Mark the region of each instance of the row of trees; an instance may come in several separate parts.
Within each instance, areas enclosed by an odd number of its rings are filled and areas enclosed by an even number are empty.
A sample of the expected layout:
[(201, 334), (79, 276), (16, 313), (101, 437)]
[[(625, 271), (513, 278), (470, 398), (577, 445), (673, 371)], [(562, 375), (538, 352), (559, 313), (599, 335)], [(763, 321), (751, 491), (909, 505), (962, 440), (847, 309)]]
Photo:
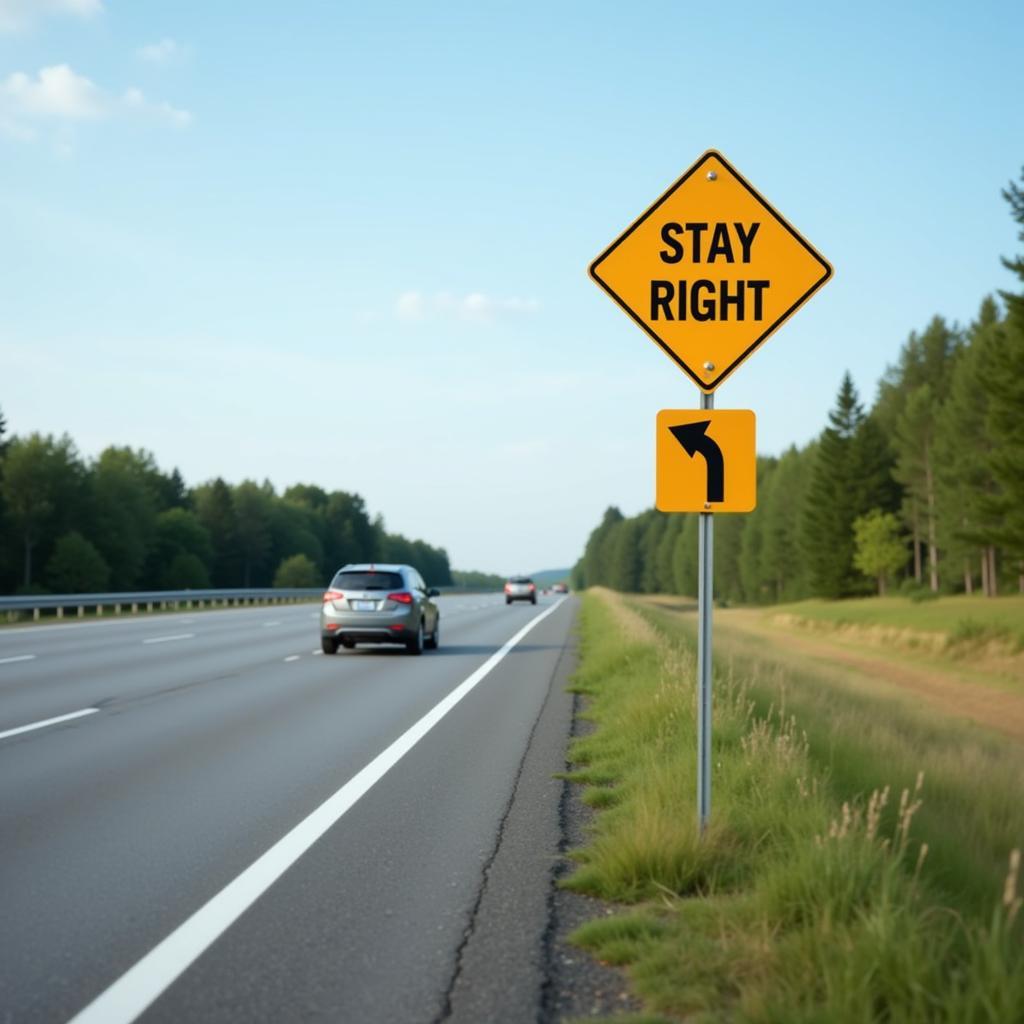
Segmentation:
[[(979, 589), (989, 596), (1010, 585), (1024, 591), (1024, 294), (1001, 293), (1002, 305), (992, 296), (983, 300), (976, 320), (963, 330), (936, 315), (923, 331), (912, 333), (880, 382), (874, 406), (865, 412), (848, 373), (844, 376), (827, 426), (815, 441), (801, 449), (792, 447), (780, 457), (758, 459), (758, 507), (751, 515), (715, 517), (715, 591), (725, 599), (750, 602), (791, 600), (809, 596), (836, 598), (885, 589), (887, 581), (902, 577), (906, 587), (934, 592)], [(576, 585), (603, 584), (627, 591), (695, 593), (697, 584), (697, 515), (665, 515), (652, 510), (628, 519), (612, 506), (592, 534), (574, 571)], [(1024, 189), (1012, 183), (1004, 193), (1024, 240)], [(1004, 262), (1024, 283), (1024, 255)]]
[(452, 579), (446, 551), (387, 531), (381, 517), (371, 518), (360, 495), (342, 491), (328, 492), (315, 485), (295, 485), (278, 496), (270, 482), (230, 485), (220, 478), (189, 489), (177, 470), (162, 472), (149, 452), (110, 446), (93, 460), (83, 460), (70, 438), (36, 435), (7, 437), (5, 420), (0, 412), (0, 592), (84, 592), (221, 587), (316, 586), (324, 584), (338, 567), (349, 561), (403, 562), (415, 565), (431, 585), (451, 585)]

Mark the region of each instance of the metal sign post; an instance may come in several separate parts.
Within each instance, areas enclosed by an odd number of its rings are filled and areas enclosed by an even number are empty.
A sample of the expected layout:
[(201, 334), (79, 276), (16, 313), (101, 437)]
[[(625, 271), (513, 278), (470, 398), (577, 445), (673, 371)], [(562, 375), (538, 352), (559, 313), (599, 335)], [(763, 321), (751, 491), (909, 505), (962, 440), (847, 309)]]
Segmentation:
[(716, 150), (708, 150), (663, 194), (589, 265), (590, 276), (702, 391), (699, 410), (660, 410), (656, 428), (656, 508), (662, 512), (698, 512), (699, 544), (697, 687), (698, 744), (697, 791), (699, 832), (705, 833), (711, 810), (711, 766), (713, 549), (713, 513), (748, 513), (756, 507), (755, 419), (752, 410), (714, 410), (714, 389), (833, 276), (830, 264)]
[[(698, 823), (701, 834), (705, 831), (711, 808), (711, 764), (712, 648), (713, 564), (713, 527), (714, 517), (711, 512), (699, 512), (697, 690), (698, 748), (697, 789)], [(701, 393), (700, 408), (705, 411), (714, 407), (714, 393)]]

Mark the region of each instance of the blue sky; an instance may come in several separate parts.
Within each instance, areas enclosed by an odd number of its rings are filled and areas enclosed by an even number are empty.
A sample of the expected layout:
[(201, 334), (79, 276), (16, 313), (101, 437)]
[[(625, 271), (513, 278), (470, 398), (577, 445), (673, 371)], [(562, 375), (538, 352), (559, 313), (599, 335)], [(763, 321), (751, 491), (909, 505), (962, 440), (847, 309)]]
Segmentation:
[(146, 447), (194, 484), (216, 475), (357, 490), (393, 529), (446, 546), (456, 567), (516, 572), (572, 563), (608, 503), (633, 513), (653, 504), (655, 413), (698, 402), (691, 382), (586, 277), (587, 264), (707, 148), (719, 149), (835, 266), (835, 278), (721, 386), (716, 405), (756, 410), (760, 451), (774, 455), (819, 433), (846, 368), (866, 401), (907, 335), (936, 313), (966, 323), (986, 293), (1015, 283), (998, 261), (1020, 248), (1001, 190), (1024, 165), (1024, 7), (1018, 2), (967, 4), (438, 3), (120, 3), (115, 0), (0, 0), (0, 404), (14, 433), (68, 431), (88, 457), (112, 443)]

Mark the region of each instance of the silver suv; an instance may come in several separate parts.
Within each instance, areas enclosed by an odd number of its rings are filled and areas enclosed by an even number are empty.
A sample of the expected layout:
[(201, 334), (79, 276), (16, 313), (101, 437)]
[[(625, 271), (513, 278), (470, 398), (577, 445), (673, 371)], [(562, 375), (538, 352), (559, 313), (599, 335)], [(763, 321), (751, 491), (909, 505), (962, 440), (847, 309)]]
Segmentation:
[(420, 655), (424, 649), (438, 647), (440, 626), (439, 611), (432, 599), (440, 594), (437, 589), (427, 587), (417, 570), (407, 565), (349, 564), (336, 573), (323, 597), (320, 618), (321, 643), (324, 654), (336, 655), (339, 646), (351, 650), (357, 643), (404, 644), (409, 654)]
[(525, 600), (537, 604), (536, 586), (530, 577), (521, 576), (519, 577), (511, 577), (505, 585), (504, 590), (507, 605), (517, 600)]

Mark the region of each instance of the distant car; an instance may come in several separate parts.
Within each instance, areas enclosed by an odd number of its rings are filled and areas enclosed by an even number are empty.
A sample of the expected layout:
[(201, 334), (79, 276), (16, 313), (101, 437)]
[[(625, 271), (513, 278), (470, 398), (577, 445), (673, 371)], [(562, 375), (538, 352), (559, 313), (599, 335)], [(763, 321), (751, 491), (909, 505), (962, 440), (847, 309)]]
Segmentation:
[(568, 594), (568, 588), (567, 584), (559, 582), (554, 584), (553, 585), (552, 589), (554, 593), (564, 594)]
[(523, 600), (536, 604), (537, 600), (536, 586), (528, 576), (510, 577), (504, 588), (506, 604), (510, 604), (514, 601)]
[(349, 564), (336, 573), (323, 597), (320, 618), (321, 644), (324, 654), (335, 655), (339, 646), (351, 650), (357, 643), (380, 644), (403, 644), (411, 655), (420, 655), (425, 648), (438, 648), (440, 632), (439, 609), (432, 599), (440, 592), (427, 586), (415, 568), (407, 565)]

